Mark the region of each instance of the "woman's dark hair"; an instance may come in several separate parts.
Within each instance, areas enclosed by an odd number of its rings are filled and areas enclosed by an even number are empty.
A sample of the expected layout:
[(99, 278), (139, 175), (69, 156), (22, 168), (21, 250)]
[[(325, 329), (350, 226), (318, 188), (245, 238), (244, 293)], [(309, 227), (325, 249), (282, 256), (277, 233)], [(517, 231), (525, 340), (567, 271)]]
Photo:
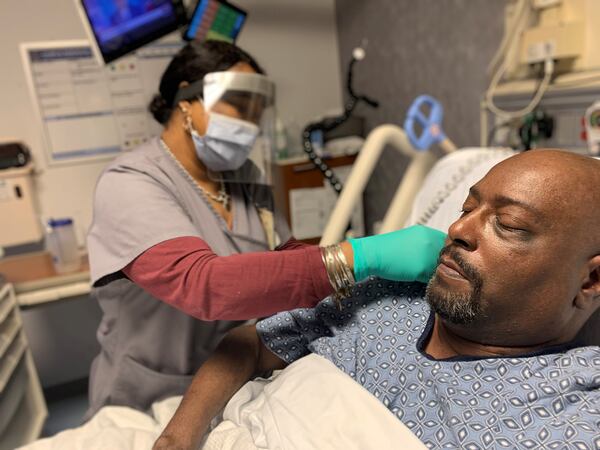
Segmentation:
[(235, 45), (222, 41), (192, 42), (183, 47), (174, 57), (161, 77), (159, 88), (159, 94), (155, 95), (148, 108), (156, 120), (163, 125), (167, 123), (175, 106), (173, 103), (181, 82), (191, 83), (203, 79), (207, 73), (227, 70), (236, 64), (242, 62), (251, 66), (257, 73), (264, 74), (263, 70), (250, 55)]

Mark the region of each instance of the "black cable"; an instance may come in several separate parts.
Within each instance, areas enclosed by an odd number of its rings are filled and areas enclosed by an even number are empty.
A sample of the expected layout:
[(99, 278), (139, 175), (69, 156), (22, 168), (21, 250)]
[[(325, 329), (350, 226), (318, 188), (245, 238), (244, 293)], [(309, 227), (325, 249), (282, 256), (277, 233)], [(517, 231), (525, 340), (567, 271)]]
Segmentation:
[(312, 132), (319, 131), (324, 133), (333, 129), (345, 122), (355, 108), (357, 101), (352, 98), (346, 105), (344, 113), (340, 116), (333, 118), (329, 118), (318, 122), (310, 123), (306, 126), (303, 132), (303, 148), (312, 162), (320, 171), (336, 192), (339, 195), (343, 188), (343, 184), (328, 165), (314, 150), (311, 139)]
[(313, 163), (320, 171), (339, 196), (344, 186), (330, 167), (314, 150), (311, 139), (312, 132), (321, 131), (323, 134), (336, 128), (348, 120), (359, 102), (363, 101), (372, 107), (376, 108), (380, 105), (377, 101), (365, 96), (356, 94), (352, 88), (354, 64), (359, 60), (353, 57), (349, 64), (347, 76), (347, 89), (351, 98), (346, 104), (342, 115), (324, 119), (320, 121), (310, 123), (304, 128), (302, 136), (303, 144), (303, 149)]
[(354, 65), (358, 60), (353, 57), (349, 65), (347, 76), (347, 89), (351, 98), (357, 101), (363, 101), (373, 108), (379, 108), (379, 102), (375, 100), (363, 95), (359, 95), (355, 93), (352, 86), (353, 84), (353, 69)]

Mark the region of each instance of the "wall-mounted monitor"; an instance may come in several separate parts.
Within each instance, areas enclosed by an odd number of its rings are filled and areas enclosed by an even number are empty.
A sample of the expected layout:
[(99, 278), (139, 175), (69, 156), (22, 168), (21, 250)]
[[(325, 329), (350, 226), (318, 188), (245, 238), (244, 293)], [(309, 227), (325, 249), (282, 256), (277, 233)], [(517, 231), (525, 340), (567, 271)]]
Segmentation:
[(223, 40), (234, 43), (246, 19), (247, 15), (246, 11), (223, 0), (199, 0), (189, 22), (188, 27), (184, 34), (185, 40), (206, 40), (210, 39), (219, 40)]
[(184, 5), (181, 0), (75, 0), (97, 55), (104, 63), (108, 63), (140, 47), (176, 30), (187, 22)]

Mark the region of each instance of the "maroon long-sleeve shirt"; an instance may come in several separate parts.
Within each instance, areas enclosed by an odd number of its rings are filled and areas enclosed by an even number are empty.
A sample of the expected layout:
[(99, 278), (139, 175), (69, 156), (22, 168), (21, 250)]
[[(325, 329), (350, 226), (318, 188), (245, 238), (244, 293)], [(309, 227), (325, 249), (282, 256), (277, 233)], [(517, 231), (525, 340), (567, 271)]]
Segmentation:
[(313, 306), (319, 301), (333, 292), (318, 247), (304, 244), (292, 239), (274, 251), (255, 253), (237, 254), (229, 256), (217, 256), (203, 240), (197, 237), (179, 237), (162, 242), (148, 249), (122, 270), (128, 278), (154, 296), (190, 315), (202, 320), (241, 320), (250, 317), (264, 317), (280, 311)]

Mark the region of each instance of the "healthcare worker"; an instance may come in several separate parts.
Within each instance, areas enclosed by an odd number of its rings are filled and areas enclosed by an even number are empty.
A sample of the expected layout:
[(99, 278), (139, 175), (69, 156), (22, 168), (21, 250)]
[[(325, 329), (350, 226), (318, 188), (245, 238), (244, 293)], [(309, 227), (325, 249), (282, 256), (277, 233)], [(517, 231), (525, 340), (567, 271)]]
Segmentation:
[(445, 235), (422, 226), (324, 248), (306, 245), (292, 239), (285, 221), (274, 210), (271, 190), (268, 185), (270, 169), (269, 134), (275, 88), (253, 58), (231, 43), (210, 41), (188, 44), (174, 58), (162, 76), (159, 92), (149, 107), (155, 118), (165, 126), (161, 135), (110, 163), (99, 179), (95, 194), (93, 222), (87, 238), (94, 297), (98, 300), (104, 314), (97, 335), (102, 349), (91, 367), (89, 417), (104, 405), (126, 405), (143, 411), (160, 398), (183, 393), (199, 366), (205, 361), (227, 331), (246, 320), (300, 307), (310, 307), (332, 293), (343, 297), (353, 282), (371, 275), (400, 280), (429, 279)]

